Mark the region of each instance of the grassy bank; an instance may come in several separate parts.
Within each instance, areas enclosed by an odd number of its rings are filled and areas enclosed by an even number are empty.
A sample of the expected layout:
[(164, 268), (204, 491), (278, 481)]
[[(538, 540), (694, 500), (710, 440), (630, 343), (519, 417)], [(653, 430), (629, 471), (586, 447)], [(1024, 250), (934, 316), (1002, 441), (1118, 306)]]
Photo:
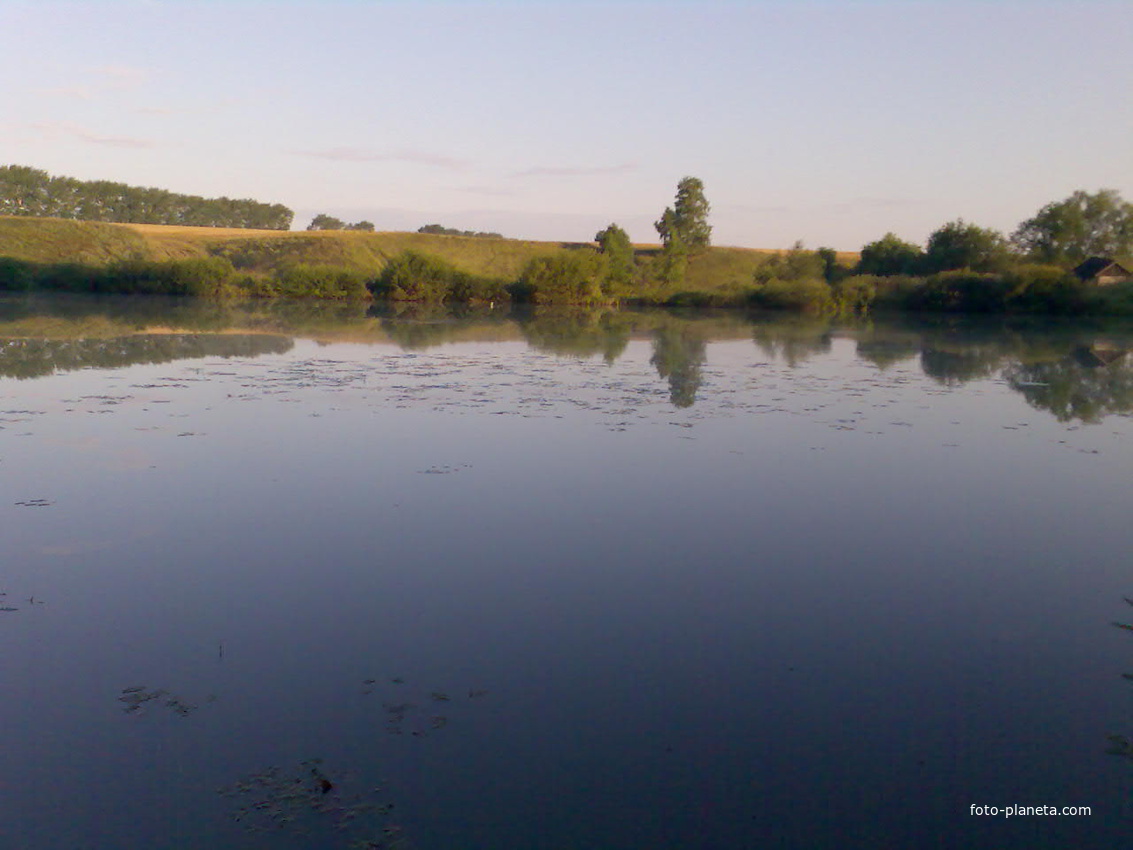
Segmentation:
[[(39, 268), (83, 265), (100, 271), (132, 263), (162, 263), (215, 258), (231, 263), (234, 279), (250, 294), (290, 294), (272, 285), (297, 267), (335, 268), (349, 273), (356, 279), (368, 283), (378, 280), (394, 260), (409, 253), (438, 260), (460, 273), (504, 284), (518, 281), (535, 260), (551, 257), (587, 259), (598, 255), (593, 243), (545, 242), (400, 232), (281, 231), (84, 222), (59, 219), (0, 216), (0, 257)], [(648, 269), (660, 251), (657, 245), (639, 245), (634, 248), (642, 272), (629, 296), (651, 302), (662, 302), (680, 292), (695, 292), (720, 303), (740, 300), (751, 287), (754, 271), (777, 251), (716, 247), (690, 258), (683, 282), (662, 286), (649, 280)]]
[(784, 251), (713, 247), (675, 258), (656, 245), (629, 245), (620, 266), (593, 243), (543, 242), (428, 233), (337, 231), (281, 231), (87, 222), (59, 219), (0, 216), (0, 291), (148, 294), (218, 298), (317, 298), (344, 301), (492, 304), (503, 302), (585, 306), (624, 304), (705, 307), (738, 307), (845, 315), (884, 310), (940, 313), (1133, 315), (1133, 282), (1102, 288), (1084, 285), (1066, 267), (1031, 263), (1016, 257), (996, 271), (978, 273), (963, 269), (919, 274), (862, 274), (857, 255), (795, 249)]

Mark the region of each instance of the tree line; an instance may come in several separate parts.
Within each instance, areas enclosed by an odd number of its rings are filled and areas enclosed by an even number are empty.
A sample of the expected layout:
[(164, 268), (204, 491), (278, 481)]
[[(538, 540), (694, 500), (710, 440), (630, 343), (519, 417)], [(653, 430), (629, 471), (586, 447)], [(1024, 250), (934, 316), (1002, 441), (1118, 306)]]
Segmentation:
[(1065, 199), (1047, 204), (1008, 235), (959, 219), (940, 226), (923, 245), (902, 240), (891, 232), (861, 248), (859, 260), (853, 265), (840, 264), (832, 248), (806, 251), (800, 243), (764, 264), (755, 274), (752, 302), (761, 307), (859, 313), (876, 307), (939, 312), (997, 313), (1012, 312), (1133, 314), (1133, 284), (1102, 287), (1091, 286), (1075, 273), (1075, 268), (1089, 258), (1127, 259), (1133, 256), (1133, 207), (1114, 190), (1104, 189), (1094, 193), (1078, 191)]
[(24, 166), (9, 165), (0, 167), (0, 215), (10, 215), (63, 218), (108, 222), (287, 230), (291, 227), (294, 212), (280, 204), (268, 204), (249, 199), (211, 198), (176, 193), (161, 189), (135, 186), (105, 180), (85, 181), (65, 176), (53, 176), (44, 171)]
[[(660, 238), (659, 248), (634, 246), (625, 230), (615, 222), (595, 234), (594, 242), (555, 248), (531, 259), (512, 279), (491, 278), (456, 267), (441, 257), (406, 250), (375, 271), (305, 262), (303, 257), (274, 261), (266, 271), (220, 256), (191, 261), (123, 261), (97, 270), (66, 263), (41, 266), (7, 260), (0, 262), (0, 289), (145, 292), (219, 296), (374, 298), (398, 301), (599, 305), (616, 303), (665, 304), (672, 306), (747, 306), (845, 314), (886, 308), (938, 312), (1133, 313), (1133, 284), (1089, 287), (1072, 272), (1075, 265), (1092, 256), (1127, 258), (1133, 255), (1133, 207), (1115, 191), (1080, 192), (1045, 206), (1008, 235), (958, 219), (936, 229), (923, 246), (888, 233), (863, 247), (856, 262), (845, 264), (831, 247), (808, 251), (799, 242), (790, 250), (769, 255), (745, 280), (730, 280), (720, 287), (703, 270), (712, 266), (710, 208), (701, 179), (686, 176), (679, 181), (674, 202), (663, 210), (654, 226)], [(24, 167), (0, 168), (0, 187), (19, 182), (22, 201), (25, 214), (46, 214), (30, 200), (38, 196), (26, 187), (52, 178)], [(307, 230), (374, 230), (371, 221), (352, 223), (320, 213)], [(467, 236), (499, 236), (432, 225), (417, 232)]]
[(427, 234), (500, 239), (504, 238), (499, 232), (490, 232), (463, 230), (446, 227), (436, 223), (424, 225), (417, 230), (418, 233)]
[(310, 231), (333, 230), (344, 230), (370, 232), (374, 232), (375, 227), (372, 222), (365, 220), (349, 224), (342, 220), (324, 213), (316, 214), (305, 230)]

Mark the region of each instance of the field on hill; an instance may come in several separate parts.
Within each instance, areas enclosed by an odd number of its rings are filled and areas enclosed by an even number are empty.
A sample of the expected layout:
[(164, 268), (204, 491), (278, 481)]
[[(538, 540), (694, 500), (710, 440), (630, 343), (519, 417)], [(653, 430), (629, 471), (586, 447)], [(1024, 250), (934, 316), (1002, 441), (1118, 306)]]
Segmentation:
[[(127, 259), (178, 260), (216, 256), (227, 258), (238, 270), (253, 274), (269, 274), (298, 263), (336, 266), (373, 275), (379, 274), (393, 257), (408, 251), (435, 256), (472, 275), (514, 281), (533, 258), (574, 252), (594, 253), (594, 243), (545, 242), (398, 232), (314, 231), (286, 231), (89, 222), (59, 219), (0, 216), (0, 256), (31, 263), (77, 263), (100, 266)], [(755, 269), (777, 251), (715, 246), (691, 258), (681, 290), (727, 295), (735, 295), (750, 287)], [(639, 261), (646, 262), (659, 251), (659, 245), (635, 245)], [(856, 255), (846, 254), (845, 259), (852, 262)]]

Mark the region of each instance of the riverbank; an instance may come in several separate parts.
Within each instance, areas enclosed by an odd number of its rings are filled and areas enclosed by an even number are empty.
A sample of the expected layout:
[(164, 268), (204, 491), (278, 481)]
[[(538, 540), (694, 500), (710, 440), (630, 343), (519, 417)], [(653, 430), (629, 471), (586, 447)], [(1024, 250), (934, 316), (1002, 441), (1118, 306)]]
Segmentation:
[(756, 308), (816, 313), (861, 314), (882, 310), (953, 313), (1101, 315), (1133, 315), (1133, 283), (1102, 287), (1083, 284), (1066, 268), (1017, 261), (992, 274), (958, 270), (923, 276), (856, 274), (858, 254), (821, 251), (711, 247), (676, 258), (656, 245), (636, 244), (628, 273), (600, 251), (595, 243), (547, 242), (424, 233), (336, 231), (282, 231), (87, 222), (59, 219), (0, 216), (0, 291), (39, 291), (190, 296), (210, 298), (314, 298), (331, 300), (485, 304), (519, 303), (597, 306), (620, 304), (651, 306)]

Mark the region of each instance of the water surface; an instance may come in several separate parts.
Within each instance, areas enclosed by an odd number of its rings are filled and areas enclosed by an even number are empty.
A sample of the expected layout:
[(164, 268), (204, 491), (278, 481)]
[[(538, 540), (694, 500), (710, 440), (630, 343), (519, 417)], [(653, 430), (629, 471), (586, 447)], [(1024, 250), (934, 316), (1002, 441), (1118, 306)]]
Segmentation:
[[(150, 846), (176, 848), (627, 848), (1122, 847), (1130, 837), (1133, 765), (1110, 736), (1133, 736), (1130, 636), (1133, 573), (1129, 566), (1133, 336), (1127, 326), (877, 322), (864, 325), (719, 314), (383, 314), (308, 306), (196, 307), (161, 301), (29, 301), (0, 303), (1, 694), (7, 734), (0, 769), (0, 823), (6, 847), (36, 850)], [(1091, 806), (1089, 817), (972, 817), (970, 805)]]

